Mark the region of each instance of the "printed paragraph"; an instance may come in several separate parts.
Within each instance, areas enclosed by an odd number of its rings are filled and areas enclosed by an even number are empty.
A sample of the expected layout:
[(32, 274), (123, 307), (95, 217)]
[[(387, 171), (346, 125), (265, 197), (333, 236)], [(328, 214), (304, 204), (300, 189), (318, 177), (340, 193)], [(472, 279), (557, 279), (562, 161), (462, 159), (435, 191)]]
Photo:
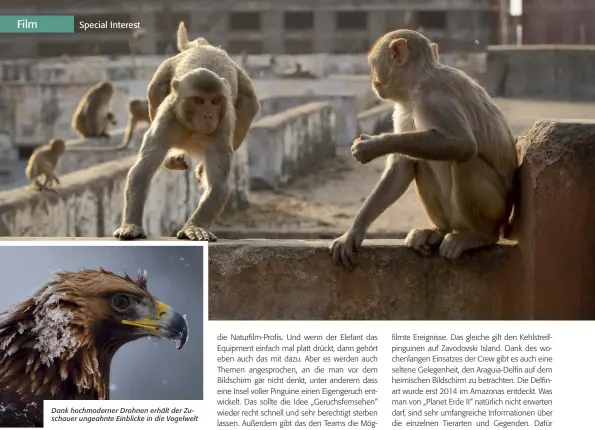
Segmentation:
[(554, 358), (553, 337), (547, 333), (510, 333), (491, 335), (476, 333), (426, 334), (402, 334), (392, 333), (391, 345), (392, 379), (391, 395), (392, 413), (392, 427), (486, 427), (491, 426), (501, 428), (524, 427), (551, 427), (554, 422), (553, 388)]
[(358, 427), (375, 429), (379, 424), (379, 341), (377, 335), (366, 333), (323, 334), (302, 332), (293, 334), (218, 334), (217, 339), (217, 427), (224, 427), (332, 427)]
[(187, 407), (113, 407), (99, 407), (95, 406), (83, 407), (74, 407), (70, 406), (60, 408), (52, 407), (50, 411), (50, 417), (49, 421), (52, 423), (60, 423), (60, 426), (69, 423), (76, 427), (80, 427), (83, 424), (89, 424), (101, 426), (105, 423), (119, 422), (132, 424), (139, 423), (145, 423), (162, 422), (168, 425), (195, 423), (199, 422), (199, 417), (195, 409)]

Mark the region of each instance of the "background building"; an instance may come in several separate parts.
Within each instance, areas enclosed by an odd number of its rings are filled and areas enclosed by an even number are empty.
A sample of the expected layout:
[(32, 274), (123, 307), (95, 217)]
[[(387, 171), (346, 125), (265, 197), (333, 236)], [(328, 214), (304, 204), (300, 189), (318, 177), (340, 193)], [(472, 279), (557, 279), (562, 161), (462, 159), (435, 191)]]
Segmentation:
[(595, 44), (595, 0), (523, 0), (522, 27), (522, 44)]
[[(74, 14), (77, 21), (103, 21), (140, 22), (147, 33), (132, 46), (138, 54), (164, 54), (175, 50), (175, 31), (180, 20), (185, 22), (192, 36), (204, 35), (214, 44), (221, 45), (231, 53), (261, 54), (364, 53), (380, 35), (397, 28), (419, 29), (439, 44), (442, 52), (461, 51), (470, 52), (483, 50), (486, 45), (498, 43), (500, 16), (498, 0), (371, 0), (364, 2), (357, 0), (266, 0), (242, 1), (220, 0), (216, 1), (148, 0), (141, 2), (121, 0), (105, 0), (98, 2), (83, 0), (28, 0), (25, 7), (17, 2), (0, 2), (0, 14)], [(19, 35), (4, 35), (0, 41), (0, 51), (8, 58), (25, 58), (88, 55), (125, 55), (131, 52), (131, 30), (101, 30), (75, 34)]]

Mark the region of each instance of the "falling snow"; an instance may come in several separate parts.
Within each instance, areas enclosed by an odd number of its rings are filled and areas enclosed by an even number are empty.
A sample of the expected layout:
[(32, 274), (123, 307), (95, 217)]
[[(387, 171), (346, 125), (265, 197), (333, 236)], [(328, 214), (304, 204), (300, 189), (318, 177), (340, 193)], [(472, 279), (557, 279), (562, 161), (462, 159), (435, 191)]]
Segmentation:
[[(42, 363), (49, 367), (54, 361), (67, 353), (72, 357), (80, 347), (80, 342), (75, 336), (69, 328), (69, 324), (73, 317), (72, 312), (60, 310), (59, 301), (62, 295), (58, 294), (47, 294), (48, 288), (40, 296), (46, 299), (43, 303), (38, 297), (36, 301), (39, 305), (34, 312), (35, 327), (31, 330), (37, 335), (37, 342), (33, 349), (40, 351), (40, 356)], [(65, 375), (61, 375), (63, 379)]]
[(117, 385), (115, 384), (110, 384), (109, 389), (110, 391), (115, 392), (117, 389)]
[(184, 261), (184, 258), (182, 257), (179, 258), (181, 259), (179, 260)]

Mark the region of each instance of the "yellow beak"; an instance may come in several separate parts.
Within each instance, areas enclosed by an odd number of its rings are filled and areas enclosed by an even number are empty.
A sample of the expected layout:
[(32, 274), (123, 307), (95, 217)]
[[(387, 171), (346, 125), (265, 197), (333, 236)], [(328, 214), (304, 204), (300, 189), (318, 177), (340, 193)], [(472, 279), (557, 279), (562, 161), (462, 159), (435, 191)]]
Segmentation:
[(160, 324), (172, 311), (170, 307), (162, 302), (156, 301), (156, 307), (155, 312), (157, 317), (154, 319), (143, 317), (133, 321), (129, 320), (122, 320), (123, 324), (131, 325), (141, 327), (158, 331)]
[(156, 300), (155, 312), (156, 318), (143, 317), (136, 320), (122, 320), (122, 324), (144, 328), (148, 330), (152, 336), (178, 340), (177, 349), (181, 349), (187, 341), (188, 337), (188, 326), (185, 318), (169, 306)]

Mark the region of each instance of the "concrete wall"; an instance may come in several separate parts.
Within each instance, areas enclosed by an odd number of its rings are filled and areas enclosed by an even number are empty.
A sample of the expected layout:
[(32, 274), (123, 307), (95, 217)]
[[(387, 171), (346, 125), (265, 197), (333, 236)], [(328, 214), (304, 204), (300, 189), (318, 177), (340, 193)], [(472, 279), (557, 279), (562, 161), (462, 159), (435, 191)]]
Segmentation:
[(128, 148), (124, 149), (117, 148), (122, 142), (124, 133), (123, 129), (115, 130), (111, 132), (109, 140), (105, 139), (82, 139), (70, 140), (66, 142), (66, 150), (60, 159), (56, 167), (56, 171), (61, 175), (81, 170), (103, 163), (129, 157), (137, 153), (142, 141), (142, 138), (148, 126), (139, 126), (135, 132)]
[[(24, 187), (0, 192), (0, 236), (81, 236), (85, 237), (110, 236), (121, 221), (126, 175), (136, 159), (135, 155), (121, 156), (117, 152), (110, 154), (115, 157), (113, 161), (95, 165), (61, 176), (61, 183), (55, 192), (33, 192)], [(201, 194), (193, 170), (185, 172), (160, 169), (153, 181), (145, 209), (144, 224), (147, 234), (154, 236), (170, 236), (180, 228), (195, 209)], [(232, 193), (227, 208), (242, 209), (247, 205), (249, 189), (247, 149), (237, 151), (231, 177)], [(67, 158), (65, 169), (75, 169), (75, 158)], [(102, 155), (89, 149), (89, 159), (98, 161)], [(82, 165), (92, 163), (86, 160)]]
[[(15, 147), (22, 146), (35, 146), (47, 143), (51, 138), (76, 139), (77, 135), (71, 128), (72, 114), (86, 90), (98, 81), (86, 81), (75, 83), (11, 83), (0, 88), (0, 151), (16, 156)], [(338, 123), (341, 128), (345, 127), (345, 135), (349, 134), (355, 123), (354, 109), (350, 105), (349, 96), (355, 96), (355, 109), (359, 111), (372, 105), (377, 98), (371, 93), (369, 78), (365, 76), (336, 76), (318, 80), (292, 79), (276, 79), (254, 80), (254, 85), (259, 98), (308, 96), (313, 100), (330, 99), (345, 119), (346, 124)], [(114, 81), (116, 90), (111, 103), (111, 109), (118, 123), (115, 129), (119, 129), (125, 126), (128, 116), (128, 102), (130, 98), (145, 97), (148, 80)], [(324, 95), (317, 98), (318, 93)]]
[(335, 155), (336, 136), (335, 131), (335, 115), (331, 102), (314, 102), (289, 109), (275, 115), (268, 116), (254, 123), (248, 135), (246, 143), (248, 151), (250, 178), (251, 186), (255, 188), (276, 188), (309, 171), (319, 162)]
[(356, 96), (348, 93), (344, 94), (332, 94), (318, 93), (314, 95), (286, 96), (270, 96), (260, 99), (261, 107), (258, 118), (276, 114), (288, 109), (296, 107), (300, 105), (313, 102), (328, 101), (331, 103), (335, 116), (335, 128), (336, 142), (338, 146), (349, 146), (356, 136), (357, 132), (357, 115)]
[[(110, 236), (120, 223), (123, 206), (124, 189), (127, 173), (135, 160), (135, 156), (91, 167), (84, 171), (72, 173), (61, 178), (61, 185), (57, 190), (58, 195), (48, 192), (31, 192), (24, 187), (0, 193), (0, 234), (7, 236)], [(191, 173), (161, 171), (153, 182), (145, 210), (144, 225), (148, 234), (169, 236), (184, 223), (194, 208), (200, 196), (200, 192), (191, 177)]]
[[(6, 139), (10, 141), (13, 146), (34, 146), (47, 143), (51, 138), (73, 139), (78, 137), (71, 127), (72, 115), (81, 98), (91, 85), (94, 85), (97, 81), (86, 80), (78, 83), (51, 83), (45, 84), (13, 83), (5, 85), (0, 94), (0, 136), (6, 133)], [(128, 116), (128, 102), (131, 97), (145, 97), (147, 81), (121, 81), (114, 83), (115, 91), (110, 105), (118, 123), (117, 128), (125, 127)]]
[[(391, 103), (384, 103), (370, 109), (360, 112), (357, 116), (360, 132), (366, 134), (373, 135), (378, 134), (381, 132), (392, 131), (392, 116), (394, 109), (394, 105)], [(388, 126), (388, 130), (384, 130), (387, 128)]]
[(531, 97), (550, 99), (581, 100), (592, 101), (595, 96), (595, 45), (528, 45), (519, 47), (513, 46), (493, 46), (488, 48), (487, 61), (487, 74), (481, 78), (487, 90), (494, 96), (525, 98)]
[(233, 320), (330, 319), (545, 319), (557, 320), (595, 319), (595, 223), (595, 164), (595, 124), (561, 123), (541, 121), (519, 138), (518, 149), (521, 157), (519, 215), (513, 229), (516, 242), (503, 241), (499, 246), (470, 253), (453, 262), (436, 257), (424, 258), (398, 241), (365, 241), (358, 267), (350, 273), (333, 264), (327, 252), (328, 241), (273, 241), (247, 240), (217, 243), (210, 247), (209, 318)]

